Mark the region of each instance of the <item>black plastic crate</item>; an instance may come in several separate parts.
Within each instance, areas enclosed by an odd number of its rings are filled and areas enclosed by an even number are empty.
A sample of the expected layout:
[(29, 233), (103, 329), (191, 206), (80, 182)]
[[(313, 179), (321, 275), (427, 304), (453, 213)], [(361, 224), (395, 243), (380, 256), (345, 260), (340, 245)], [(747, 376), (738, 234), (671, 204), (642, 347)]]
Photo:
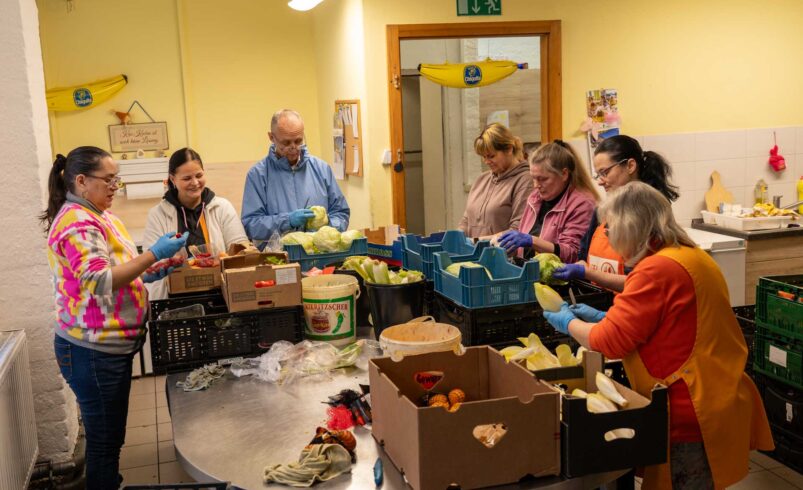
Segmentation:
[[(567, 337), (560, 334), (547, 323), (537, 302), (482, 308), (467, 308), (436, 292), (435, 292), (431, 313), (438, 322), (454, 325), (460, 329), (462, 336), (462, 343), (467, 346), (488, 345), (498, 348), (516, 344), (518, 337), (526, 337), (531, 333), (537, 334), (545, 345), (549, 342), (558, 343), (569, 342)], [(605, 311), (611, 306), (613, 294), (585, 282), (575, 281), (570, 284), (578, 303), (584, 303), (595, 308)], [(568, 285), (555, 288), (558, 293), (568, 301)]]
[(762, 375), (756, 375), (755, 381), (763, 400), (766, 413), (771, 424), (791, 432), (798, 434), (803, 438), (803, 391)]
[(793, 469), (798, 472), (803, 473), (803, 435), (791, 432), (771, 423), (770, 425), (775, 446), (775, 451), (765, 453), (781, 463)]
[[(148, 321), (153, 368), (155, 373), (183, 371), (196, 368), (208, 363), (230, 358), (258, 356), (268, 350), (273, 343), (280, 340), (299, 342), (303, 339), (304, 323), (303, 307), (299, 306), (258, 310), (227, 314), (225, 306), (221, 307), (209, 303), (205, 316), (172, 320)], [(194, 303), (177, 303), (172, 300), (162, 300), (173, 302), (171, 307), (184, 307)], [(169, 308), (164, 305), (156, 305), (157, 310), (165, 311)]]
[(228, 311), (222, 292), (218, 289), (203, 293), (185, 294), (172, 296), (167, 299), (150, 301), (150, 308), (149, 319), (154, 322), (162, 312), (169, 310), (186, 307), (196, 304), (201, 304), (204, 308), (206, 313), (219, 313)]

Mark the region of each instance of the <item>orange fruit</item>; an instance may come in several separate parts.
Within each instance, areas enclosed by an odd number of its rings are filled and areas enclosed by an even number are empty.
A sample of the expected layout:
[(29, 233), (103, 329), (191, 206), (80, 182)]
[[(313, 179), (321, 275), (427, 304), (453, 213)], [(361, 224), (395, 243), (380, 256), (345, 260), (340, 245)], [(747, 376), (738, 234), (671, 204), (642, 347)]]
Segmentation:
[(436, 403), (443, 403), (447, 404), (447, 408), (449, 403), (449, 402), (446, 396), (442, 394), (434, 394), (429, 397), (428, 402), (428, 406), (432, 406)]
[(460, 388), (455, 388), (449, 392), (448, 397), (448, 401), (452, 404), (461, 403), (465, 401), (466, 397), (465, 393)]

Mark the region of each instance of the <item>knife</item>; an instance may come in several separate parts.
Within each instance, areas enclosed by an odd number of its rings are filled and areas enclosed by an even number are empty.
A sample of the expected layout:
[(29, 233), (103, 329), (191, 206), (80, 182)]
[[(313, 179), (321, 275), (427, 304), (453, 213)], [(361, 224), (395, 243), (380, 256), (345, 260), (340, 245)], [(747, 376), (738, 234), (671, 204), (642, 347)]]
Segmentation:
[(570, 287), (568, 291), (569, 292), (569, 296), (572, 306), (576, 306), (576, 301), (572, 288)]

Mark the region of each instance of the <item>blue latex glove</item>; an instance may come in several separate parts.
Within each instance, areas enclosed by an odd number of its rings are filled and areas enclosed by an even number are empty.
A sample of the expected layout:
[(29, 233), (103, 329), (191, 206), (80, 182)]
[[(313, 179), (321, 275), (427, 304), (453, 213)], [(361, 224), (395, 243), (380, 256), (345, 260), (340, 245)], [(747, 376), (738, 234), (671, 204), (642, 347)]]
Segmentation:
[(554, 270), (552, 276), (554, 278), (562, 280), (567, 281), (574, 279), (581, 279), (585, 278), (585, 267), (581, 264), (567, 264)]
[(533, 245), (533, 237), (527, 233), (514, 230), (510, 230), (505, 232), (499, 237), (498, 241), (501, 247), (505, 248), (507, 252), (511, 252), (521, 247), (526, 248), (531, 248)]
[(600, 311), (596, 309), (585, 304), (581, 303), (576, 305), (571, 306), (570, 309), (576, 317), (584, 321), (592, 323), (596, 323), (600, 321), (605, 318), (606, 312)]
[(153, 273), (146, 273), (142, 275), (142, 279), (144, 283), (151, 283), (156, 282), (161, 280), (171, 273), (176, 267), (172, 267), (162, 268)]
[(157, 261), (165, 259), (173, 256), (185, 246), (189, 235), (188, 233), (183, 233), (179, 238), (174, 238), (177, 234), (174, 232), (170, 232), (159, 238), (149, 249), (154, 255)]
[(307, 209), (299, 209), (294, 211), (289, 214), (289, 222), (291, 227), (296, 228), (302, 228), (306, 224), (307, 220), (313, 218), (314, 214), (311, 210)]
[(569, 324), (572, 320), (577, 319), (565, 301), (561, 306), (560, 310), (556, 312), (552, 312), (544, 311), (543, 314), (546, 319), (550, 324), (554, 328), (561, 333), (568, 335), (569, 333)]

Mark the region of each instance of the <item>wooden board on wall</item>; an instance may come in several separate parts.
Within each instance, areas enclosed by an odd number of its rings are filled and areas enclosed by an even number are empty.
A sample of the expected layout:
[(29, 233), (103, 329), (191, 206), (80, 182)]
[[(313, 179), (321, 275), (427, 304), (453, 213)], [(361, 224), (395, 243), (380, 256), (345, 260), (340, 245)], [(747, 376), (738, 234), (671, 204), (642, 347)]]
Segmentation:
[(510, 128), (514, 135), (519, 136), (524, 143), (541, 142), (541, 70), (537, 69), (517, 70), (510, 76), (496, 83), (480, 88), (480, 120), (483, 128), (489, 114), (495, 111), (507, 110), (509, 114)]

